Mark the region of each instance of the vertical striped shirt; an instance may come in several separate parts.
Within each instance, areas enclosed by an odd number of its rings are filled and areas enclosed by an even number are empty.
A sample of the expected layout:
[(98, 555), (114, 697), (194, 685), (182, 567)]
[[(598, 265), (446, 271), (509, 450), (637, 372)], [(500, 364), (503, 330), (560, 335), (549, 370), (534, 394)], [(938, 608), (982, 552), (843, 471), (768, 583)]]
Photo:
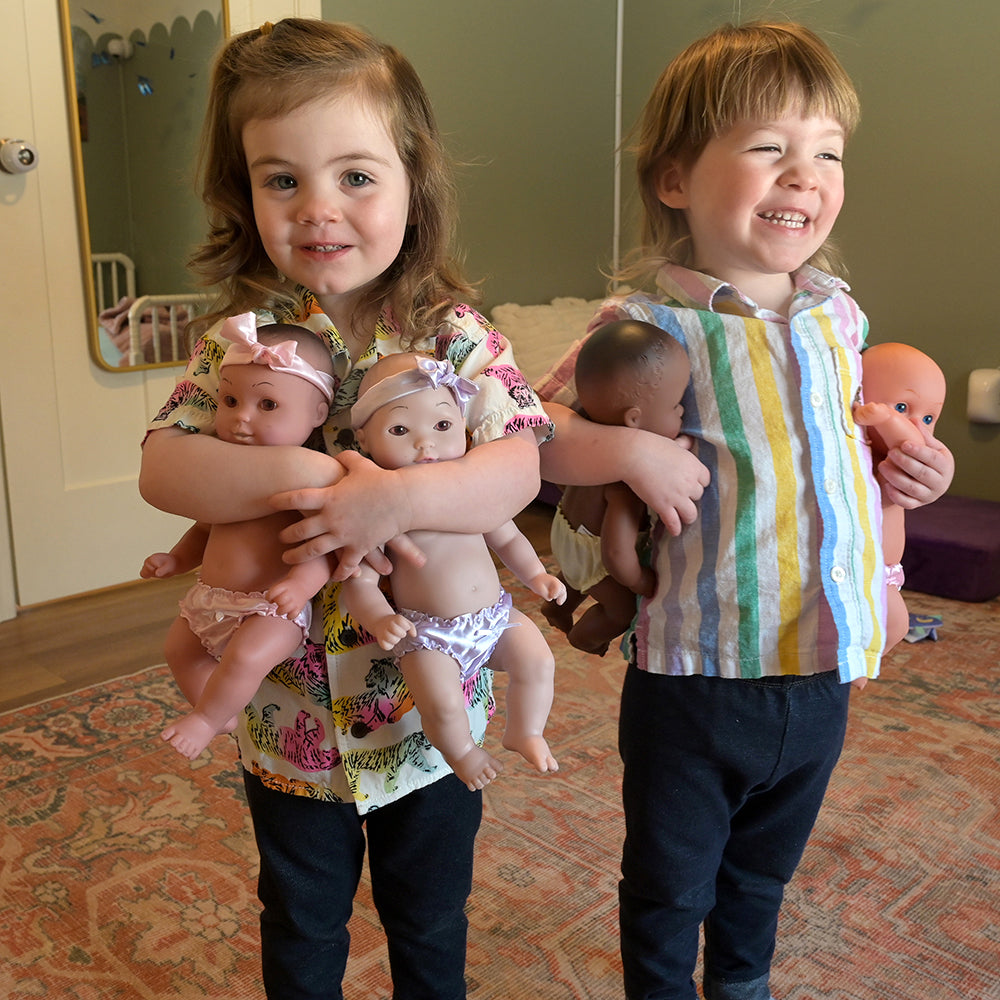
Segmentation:
[[(795, 274), (796, 292), (787, 318), (759, 307), (730, 285), (689, 269), (667, 264), (657, 277), (662, 299), (639, 294), (606, 302), (590, 328), (621, 317), (653, 322), (685, 345), (693, 373), (685, 396), (682, 432), (693, 439), (695, 455), (709, 468), (712, 480), (699, 505), (699, 519), (674, 538), (657, 523), (652, 531), (653, 557), (658, 579), (655, 595), (640, 602), (634, 629), (638, 667), (652, 672), (744, 678), (838, 670), (842, 681), (876, 676), (884, 640), (885, 596), (880, 497), (865, 436), (853, 421), (851, 409), (861, 386), (861, 355), (868, 324), (844, 283), (806, 265)], [(537, 385), (541, 397), (569, 403), (576, 396), (571, 377), (577, 346)]]

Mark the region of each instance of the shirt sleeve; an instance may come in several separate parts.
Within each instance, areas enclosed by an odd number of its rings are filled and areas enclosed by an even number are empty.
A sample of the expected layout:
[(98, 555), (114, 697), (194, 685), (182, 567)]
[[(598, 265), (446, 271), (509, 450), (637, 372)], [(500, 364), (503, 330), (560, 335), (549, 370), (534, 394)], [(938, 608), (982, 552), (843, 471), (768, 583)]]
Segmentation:
[(477, 445), (527, 428), (533, 431), (539, 444), (550, 439), (554, 430), (537, 396), (517, 366), (511, 344), (488, 320), (471, 307), (460, 305), (435, 339), (435, 353), (438, 358), (450, 360), (459, 374), (476, 382), (480, 390), (470, 402), (466, 417), (473, 444)]

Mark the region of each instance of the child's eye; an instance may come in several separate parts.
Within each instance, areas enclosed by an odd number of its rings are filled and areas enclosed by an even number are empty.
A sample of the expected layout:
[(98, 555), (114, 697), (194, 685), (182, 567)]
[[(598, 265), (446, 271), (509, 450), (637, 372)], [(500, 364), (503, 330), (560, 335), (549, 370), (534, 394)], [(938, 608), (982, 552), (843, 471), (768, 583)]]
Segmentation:
[(897, 412), (905, 414), (908, 410), (908, 405), (904, 402), (899, 402), (895, 404), (894, 408)]
[(842, 162), (842, 156), (836, 154), (832, 152), (825, 152), (820, 154), (819, 153), (819, 158), (828, 160), (832, 162)]
[(348, 187), (359, 188), (372, 183), (372, 178), (367, 174), (361, 171), (351, 171), (345, 175), (344, 180)]
[(435, 424), (435, 430), (442, 432), (446, 432), (452, 428), (452, 421), (446, 419), (442, 419)]
[(401, 437), (407, 433), (407, 428), (403, 425), (397, 424), (388, 428), (387, 433), (393, 436)]
[(268, 179), (265, 186), (271, 187), (278, 190), (290, 190), (297, 187), (297, 183), (291, 175), (285, 174), (279, 174)]

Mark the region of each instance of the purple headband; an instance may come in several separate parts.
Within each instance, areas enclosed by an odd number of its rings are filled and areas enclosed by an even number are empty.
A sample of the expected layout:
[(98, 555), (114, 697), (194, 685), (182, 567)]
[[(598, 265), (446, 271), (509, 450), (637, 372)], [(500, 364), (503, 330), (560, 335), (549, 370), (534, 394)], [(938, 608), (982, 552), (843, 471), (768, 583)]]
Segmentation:
[(450, 361), (439, 361), (426, 357), (417, 357), (413, 368), (390, 375), (367, 388), (354, 405), (351, 412), (352, 429), (357, 430), (363, 426), (377, 410), (391, 402), (422, 390), (444, 387), (450, 389), (461, 412), (464, 417), (468, 400), (480, 390), (475, 382), (457, 375)]
[(276, 372), (290, 374), (303, 379), (318, 388), (328, 403), (332, 402), (334, 391), (334, 378), (327, 373), (319, 371), (297, 353), (297, 346), (294, 339), (266, 346), (258, 341), (255, 313), (249, 312), (228, 318), (223, 324), (219, 334), (231, 342), (220, 364), (220, 370), (228, 365), (257, 364), (265, 366)]

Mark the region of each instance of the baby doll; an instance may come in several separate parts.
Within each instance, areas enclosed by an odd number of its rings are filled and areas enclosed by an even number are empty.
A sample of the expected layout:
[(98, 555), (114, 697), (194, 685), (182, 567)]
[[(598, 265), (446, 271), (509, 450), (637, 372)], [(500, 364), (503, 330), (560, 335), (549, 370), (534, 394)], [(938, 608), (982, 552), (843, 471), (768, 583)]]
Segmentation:
[[(864, 403), (854, 404), (853, 413), (855, 422), (868, 427), (876, 473), (890, 450), (908, 441), (941, 449), (943, 445), (936, 441), (933, 431), (942, 409), (946, 390), (945, 378), (939, 366), (923, 352), (902, 343), (884, 343), (870, 347), (862, 354), (863, 390)], [(908, 613), (900, 589), (904, 581), (901, 561), (905, 545), (905, 509), (883, 499), (883, 548), (886, 567), (887, 602), (887, 621), (886, 652), (907, 634), (909, 626)]]
[[(420, 530), (409, 533), (427, 559), (421, 566), (400, 559), (389, 576), (395, 611), (379, 587), (379, 575), (367, 564), (343, 585), (342, 596), (346, 609), (383, 649), (392, 651), (419, 711), (427, 738), (471, 790), (480, 789), (496, 777), (503, 765), (472, 740), (465, 708), (464, 685), (484, 666), (507, 671), (510, 677), (506, 698), (507, 720), (502, 745), (519, 753), (541, 773), (558, 769), (542, 733), (553, 698), (554, 659), (540, 632), (529, 618), (512, 607), (511, 597), (502, 589), (490, 549), (536, 594), (555, 601), (565, 600), (565, 587), (545, 570), (529, 542), (510, 520), (485, 535)], [(465, 405), (479, 387), (456, 374), (450, 363), (411, 353), (384, 356), (365, 374), (351, 416), (358, 445), (383, 469), (396, 469), (417, 463), (444, 461), (462, 456), (466, 450)]]
[[(155, 553), (145, 560), (140, 576), (164, 578), (201, 567), (198, 580), (180, 602), (180, 612), (167, 635), (166, 656), (180, 690), (194, 708), (162, 731), (162, 738), (187, 758), (195, 759), (215, 735), (233, 730), (237, 715), (250, 700), (268, 672), (303, 645), (311, 624), (311, 599), (328, 580), (333, 567), (325, 556), (290, 567), (281, 560), (285, 549), (278, 532), (299, 518), (297, 513), (284, 511), (253, 520), (211, 525), (196, 522), (168, 553)], [(326, 421), (334, 387), (330, 354), (316, 335), (296, 326), (274, 325), (256, 329), (253, 313), (227, 319), (221, 332), (231, 343), (222, 360), (215, 432), (221, 440), (244, 445), (302, 445)]]
[[(645, 506), (622, 482), (605, 486), (570, 486), (565, 488), (553, 519), (551, 534), (552, 549), (568, 591), (567, 602), (560, 607), (550, 600), (542, 608), (543, 613), (551, 625), (566, 633), (571, 644), (584, 651), (604, 655), (611, 641), (628, 629), (636, 610), (636, 594), (653, 595), (656, 574), (639, 560), (637, 544), (646, 516)], [(658, 327), (644, 322), (623, 319), (601, 326), (582, 345), (575, 364), (575, 384), (584, 415), (596, 423), (641, 428), (674, 440), (679, 434), (683, 412), (681, 401), (690, 376), (690, 363), (681, 344)], [(588, 595), (596, 602), (574, 622), (573, 613)]]

